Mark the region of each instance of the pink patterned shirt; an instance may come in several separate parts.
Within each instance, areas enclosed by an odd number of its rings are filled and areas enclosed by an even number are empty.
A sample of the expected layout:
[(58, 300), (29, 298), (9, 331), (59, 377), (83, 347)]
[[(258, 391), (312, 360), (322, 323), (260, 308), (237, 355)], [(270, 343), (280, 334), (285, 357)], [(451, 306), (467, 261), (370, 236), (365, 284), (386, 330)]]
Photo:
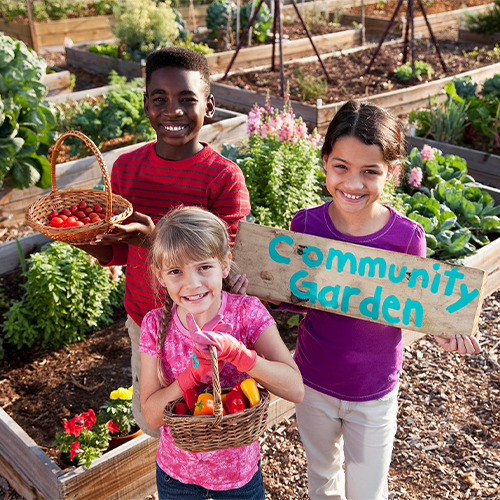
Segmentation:
[[(184, 483), (197, 485), (214, 490), (226, 490), (238, 488), (248, 483), (257, 470), (260, 453), (258, 440), (249, 446), (199, 453), (187, 452), (176, 447), (168, 427), (164, 425), (161, 429), (161, 437), (156, 459), (161, 469), (170, 476)], [(275, 322), (257, 297), (237, 295), (222, 292), (222, 303), (219, 312), (223, 317), (223, 321), (234, 325), (232, 335), (245, 344), (248, 348), (252, 348), (262, 332)], [(188, 330), (183, 327), (177, 315), (175, 303), (172, 309), (172, 319), (169, 324), (164, 347), (161, 353), (163, 370), (167, 381), (172, 384), (181, 372), (185, 370), (191, 358), (193, 344)], [(161, 323), (162, 307), (148, 312), (142, 321), (139, 351), (157, 358), (157, 334)], [(220, 371), (221, 387), (229, 387), (247, 378), (246, 374), (238, 372), (232, 364), (226, 363)]]

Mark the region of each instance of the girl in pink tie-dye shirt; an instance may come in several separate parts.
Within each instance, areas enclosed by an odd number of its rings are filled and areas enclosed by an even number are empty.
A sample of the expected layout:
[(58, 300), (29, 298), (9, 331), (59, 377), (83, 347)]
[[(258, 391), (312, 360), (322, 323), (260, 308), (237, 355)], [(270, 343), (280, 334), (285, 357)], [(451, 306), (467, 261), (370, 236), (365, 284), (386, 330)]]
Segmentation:
[[(157, 487), (160, 500), (200, 499), (263, 500), (265, 496), (260, 468), (260, 453), (258, 441), (248, 446), (201, 453), (187, 452), (176, 447), (168, 427), (163, 424), (163, 411), (167, 403), (182, 396), (186, 390), (208, 383), (211, 379), (210, 362), (191, 363), (194, 347), (202, 349), (216, 338), (220, 364), (220, 380), (223, 387), (231, 386), (249, 376), (275, 394), (293, 402), (301, 402), (304, 390), (300, 373), (287, 348), (282, 341), (273, 319), (257, 298), (228, 293), (222, 290), (229, 287), (229, 273), (231, 266), (231, 255), (227, 230), (223, 222), (211, 213), (195, 207), (185, 207), (171, 211), (160, 222), (153, 233), (150, 254), (152, 272), (159, 285), (165, 288), (167, 298), (163, 308), (150, 311), (142, 321), (140, 347), (142, 368), (141, 381), (141, 404), (147, 423), (153, 428), (162, 428), (157, 458)], [(220, 321), (233, 326), (230, 333), (211, 332), (205, 343), (197, 335), (195, 346), (188, 328), (198, 325), (205, 331), (213, 330)]]

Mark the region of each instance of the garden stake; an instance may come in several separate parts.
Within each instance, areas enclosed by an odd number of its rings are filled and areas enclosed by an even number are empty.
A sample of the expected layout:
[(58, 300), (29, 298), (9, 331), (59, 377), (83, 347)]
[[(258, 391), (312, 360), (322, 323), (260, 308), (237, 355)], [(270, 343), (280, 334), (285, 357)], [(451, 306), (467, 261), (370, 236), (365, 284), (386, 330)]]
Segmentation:
[[(405, 63), (407, 54), (409, 23), (411, 23), (411, 37), (410, 41), (411, 45), (412, 69), (412, 84), (415, 81), (414, 56), (414, 0), (408, 0), (408, 10), (407, 8), (408, 17), (405, 29), (403, 63)], [(404, 0), (399, 0), (395, 10), (387, 26), (367, 68), (364, 73), (364, 75), (368, 74), (390, 30), (400, 8)], [(436, 39), (434, 35), (430, 24), (428, 20), (422, 0), (418, 0), (421, 9), (432, 41), (435, 47), (441, 63), (444, 72), (448, 71), (447, 70), (443, 59)]]

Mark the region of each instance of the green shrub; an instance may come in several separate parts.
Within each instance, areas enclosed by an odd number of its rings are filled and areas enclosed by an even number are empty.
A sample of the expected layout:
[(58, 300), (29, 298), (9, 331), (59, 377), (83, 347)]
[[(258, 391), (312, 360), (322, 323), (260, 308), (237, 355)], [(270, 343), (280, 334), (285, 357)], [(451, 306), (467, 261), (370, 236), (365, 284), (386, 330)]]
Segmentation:
[[(412, 66), (411, 61), (402, 65), (394, 71), (394, 76), (402, 82), (409, 82), (412, 78)], [(435, 72), (431, 65), (423, 61), (415, 61), (415, 77), (418, 81), (422, 81), (422, 75), (429, 76)]]
[(22, 285), (25, 290), (23, 298), (13, 304), (5, 315), (6, 320), (3, 325), (5, 340), (19, 349), (25, 346), (30, 347), (37, 346), (58, 348), (83, 339), (86, 333), (103, 325), (107, 325), (113, 323), (113, 308), (119, 306), (123, 300), (124, 280), (113, 281), (112, 268), (105, 268), (78, 248), (59, 242), (55, 242), (44, 246), (40, 252), (32, 255), (28, 260), (29, 266), (24, 276), (27, 282)]
[(477, 85), (472, 79), (473, 78), (469, 75), (462, 77), (456, 77), (451, 80), (455, 88), (457, 95), (463, 99), (468, 97), (472, 97), (476, 95)]
[[(262, 43), (266, 41), (268, 29), (269, 31), (272, 26), (272, 17), (269, 9), (265, 2), (263, 3), (260, 8), (259, 12), (256, 17), (252, 26), (252, 40)], [(241, 36), (248, 23), (251, 17), (252, 2), (240, 6), (240, 34)], [(237, 18), (235, 9), (232, 14), (232, 26), (233, 32), (236, 32), (236, 26)]]
[(492, 77), (484, 81), (481, 91), (482, 96), (487, 96), (499, 98), (500, 96), (500, 74), (496, 74)]
[(209, 37), (212, 39), (216, 39), (221, 40), (227, 33), (229, 14), (232, 21), (233, 12), (236, 12), (236, 4), (230, 0), (214, 0), (207, 9), (206, 20), (206, 26), (209, 32)]
[(304, 73), (301, 67), (297, 66), (294, 70), (294, 74), (300, 89), (300, 94), (303, 101), (327, 96), (328, 91), (328, 83), (326, 79), (315, 75), (314, 73)]
[(111, 24), (111, 32), (130, 55), (131, 59), (138, 62), (147, 57), (148, 54), (168, 42), (172, 43), (178, 37), (179, 31), (175, 19), (175, 14), (170, 7), (170, 2), (166, 1), (157, 5), (154, 0), (123, 0), (113, 8), (113, 20)]
[(500, 0), (494, 0), (494, 6), (486, 12), (472, 14), (465, 11), (465, 27), (471, 31), (482, 34), (491, 35), (500, 31)]
[(318, 205), (321, 201), (320, 195), (321, 189), (320, 181), (323, 177), (322, 164), (317, 143), (319, 136), (309, 136), (305, 125), (301, 119), (296, 119), (289, 106), (281, 113), (268, 107), (264, 108), (255, 108), (249, 112), (249, 136), (240, 147), (231, 147), (225, 146), (222, 153), (237, 162), (244, 174), (249, 191), (253, 217), (257, 223), (287, 229), (295, 213), (302, 208)]
[(23, 43), (0, 33), (0, 187), (5, 177), (8, 177), (11, 187), (19, 189), (36, 185), (42, 188), (50, 187), (50, 164), (46, 157), (49, 148), (54, 142), (55, 117), (48, 102), (44, 100), (48, 90), (40, 81), (46, 70), (46, 62)]

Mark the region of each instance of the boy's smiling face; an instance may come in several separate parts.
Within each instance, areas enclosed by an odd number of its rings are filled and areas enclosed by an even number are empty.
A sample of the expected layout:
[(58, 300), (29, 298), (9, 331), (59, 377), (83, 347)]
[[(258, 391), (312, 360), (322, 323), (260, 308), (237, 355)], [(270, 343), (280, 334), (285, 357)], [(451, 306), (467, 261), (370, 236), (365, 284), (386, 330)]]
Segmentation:
[(176, 67), (163, 67), (153, 72), (144, 97), (144, 107), (146, 115), (157, 134), (156, 153), (163, 158), (173, 160), (183, 160), (191, 157), (202, 149), (198, 136), (205, 119), (213, 116), (215, 109), (215, 103), (212, 95), (207, 96), (207, 90), (199, 72)]

